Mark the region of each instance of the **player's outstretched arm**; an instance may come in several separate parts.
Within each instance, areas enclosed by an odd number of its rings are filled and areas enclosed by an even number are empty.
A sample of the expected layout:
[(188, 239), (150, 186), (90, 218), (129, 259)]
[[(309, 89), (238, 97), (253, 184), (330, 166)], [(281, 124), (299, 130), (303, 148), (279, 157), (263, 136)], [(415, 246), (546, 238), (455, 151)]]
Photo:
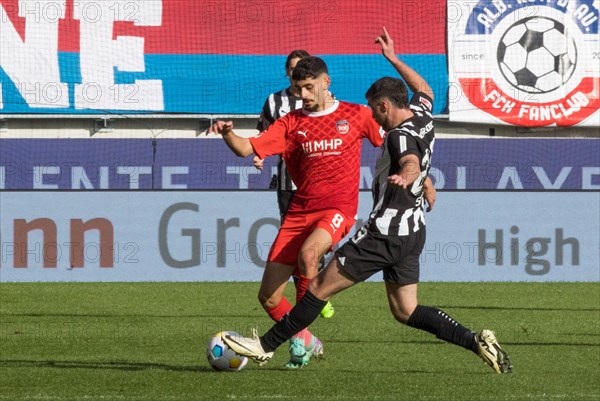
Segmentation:
[(426, 81), (414, 70), (396, 56), (394, 42), (390, 36), (385, 27), (383, 27), (383, 34), (377, 37), (375, 41), (376, 43), (380, 44), (384, 56), (393, 66), (405, 81), (410, 89), (414, 92), (422, 92), (428, 95), (433, 100), (434, 96), (433, 91)]
[(207, 133), (212, 133), (221, 135), (230, 149), (239, 157), (245, 157), (255, 152), (248, 138), (241, 137), (236, 135), (233, 130), (233, 121), (227, 121), (227, 122), (218, 120), (208, 128)]

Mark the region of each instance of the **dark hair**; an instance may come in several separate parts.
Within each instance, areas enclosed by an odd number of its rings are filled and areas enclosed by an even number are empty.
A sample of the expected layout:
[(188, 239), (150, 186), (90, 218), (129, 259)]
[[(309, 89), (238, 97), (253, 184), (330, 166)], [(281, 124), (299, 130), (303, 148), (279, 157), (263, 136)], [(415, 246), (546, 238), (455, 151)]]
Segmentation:
[(316, 78), (325, 73), (328, 73), (328, 69), (326, 64), (321, 58), (313, 56), (309, 56), (299, 60), (294, 69), (292, 74), (292, 78), (294, 81), (303, 80), (309, 78)]
[(383, 77), (374, 82), (366, 92), (365, 96), (368, 100), (377, 101), (382, 98), (386, 98), (394, 105), (399, 108), (405, 109), (409, 108), (408, 91), (405, 83), (401, 79), (389, 77)]
[(302, 59), (306, 57), (309, 57), (310, 55), (307, 51), (300, 49), (296, 49), (291, 52), (287, 57), (285, 66), (286, 72), (289, 67), (292, 60), (297, 58)]

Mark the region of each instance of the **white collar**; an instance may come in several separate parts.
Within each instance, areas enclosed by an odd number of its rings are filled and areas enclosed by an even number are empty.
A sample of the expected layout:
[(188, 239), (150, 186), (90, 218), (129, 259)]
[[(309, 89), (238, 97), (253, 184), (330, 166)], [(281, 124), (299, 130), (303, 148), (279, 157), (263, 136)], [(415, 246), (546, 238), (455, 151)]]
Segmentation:
[(332, 113), (337, 110), (338, 107), (340, 102), (338, 100), (334, 100), (334, 103), (329, 107), (323, 110), (315, 112), (305, 111), (307, 110), (302, 109), (302, 113), (307, 116), (312, 117), (318, 117), (327, 115)]

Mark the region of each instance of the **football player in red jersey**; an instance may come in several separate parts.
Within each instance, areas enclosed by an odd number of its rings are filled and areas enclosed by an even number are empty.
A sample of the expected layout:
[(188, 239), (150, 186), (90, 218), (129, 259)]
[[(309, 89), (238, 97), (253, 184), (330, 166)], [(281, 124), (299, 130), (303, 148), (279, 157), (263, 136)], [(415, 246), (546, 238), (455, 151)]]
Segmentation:
[[(257, 128), (259, 132), (265, 131), (274, 121), (292, 111), (302, 108), (302, 100), (297, 92), (291, 77), (294, 69), (298, 61), (311, 55), (306, 51), (301, 49), (296, 49), (289, 53), (286, 60), (285, 67), (286, 75), (290, 81), (290, 86), (282, 90), (270, 94), (265, 101), (257, 124)], [(287, 168), (283, 159), (280, 154), (277, 169), (277, 174), (271, 181), (271, 185), (275, 184), (277, 191), (277, 198), (280, 214), (280, 218), (282, 223), (289, 207), (293, 196), (296, 190), (296, 186), (289, 174)], [(328, 318), (332, 317), (334, 313), (334, 309), (332, 304), (328, 302), (321, 312), (321, 316)], [(253, 164), (257, 169), (263, 170), (264, 164), (264, 160), (254, 155)], [(320, 262), (319, 267), (319, 271), (326, 266), (324, 257)], [(298, 282), (298, 277), (294, 275), (294, 282), (296, 286)]]
[[(360, 174), (360, 157), (362, 140), (366, 138), (376, 147), (383, 143), (384, 132), (371, 116), (371, 112), (366, 106), (336, 100), (329, 91), (331, 81), (326, 64), (321, 58), (311, 56), (301, 59), (293, 70), (292, 79), (302, 101), (302, 109), (293, 111), (276, 121), (258, 136), (253, 138), (244, 138), (234, 134), (232, 121), (216, 121), (207, 132), (221, 134), (227, 144), (236, 155), (244, 157), (254, 154), (260, 158), (276, 155), (282, 156), (297, 189), (278, 234), (270, 250), (259, 293), (259, 301), (272, 319), (278, 322), (293, 308), (283, 293), (289, 278), (296, 273), (300, 278), (296, 290), (303, 296), (312, 278), (317, 275), (320, 258), (346, 235), (353, 225), (357, 211)], [(318, 357), (323, 353), (321, 342), (306, 329), (292, 339), (290, 347), (291, 358), (288, 367), (301, 367), (308, 363), (311, 356)]]

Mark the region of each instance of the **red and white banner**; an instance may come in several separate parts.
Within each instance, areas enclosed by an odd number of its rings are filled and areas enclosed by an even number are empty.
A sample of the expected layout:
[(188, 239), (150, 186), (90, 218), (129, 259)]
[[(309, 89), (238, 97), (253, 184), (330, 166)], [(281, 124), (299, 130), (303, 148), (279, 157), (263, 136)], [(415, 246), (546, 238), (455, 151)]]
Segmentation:
[[(325, 59), (333, 79), (331, 90), (339, 99), (365, 104), (364, 91), (377, 79), (391, 72), (374, 39), (385, 25), (395, 38), (404, 38), (397, 49), (436, 89), (435, 113), (442, 113), (445, 107), (447, 80), (445, 45), (446, 0), (430, 0), (426, 2), (388, 0), (350, 0), (338, 1), (270, 0), (266, 1), (214, 0), (0, 0), (0, 114), (132, 114), (165, 113), (218, 114), (258, 114), (267, 96), (289, 85), (284, 68), (287, 54), (294, 49), (304, 49)], [(427, 30), (415, 31), (414, 24), (427, 25)]]
[(493, 0), (453, 1), (448, 0), (448, 43), (449, 79), (449, 118), (454, 121), (509, 124), (534, 127), (555, 126), (600, 126), (600, 38), (598, 34), (598, 0), (553, 1)]

